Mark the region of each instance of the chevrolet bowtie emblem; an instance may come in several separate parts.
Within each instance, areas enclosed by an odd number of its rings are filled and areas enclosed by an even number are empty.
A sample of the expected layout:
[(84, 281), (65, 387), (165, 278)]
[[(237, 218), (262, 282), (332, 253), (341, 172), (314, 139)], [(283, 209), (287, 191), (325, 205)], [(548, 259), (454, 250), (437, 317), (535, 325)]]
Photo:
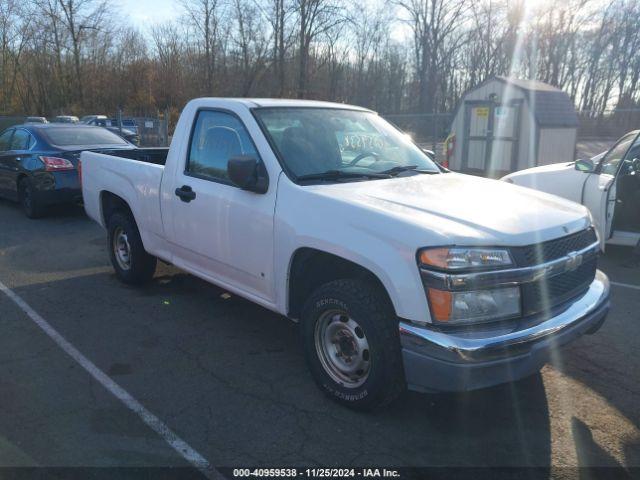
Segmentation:
[(576, 252), (572, 252), (567, 255), (568, 258), (565, 263), (565, 267), (566, 271), (573, 271), (577, 269), (581, 265), (583, 261), (583, 255)]

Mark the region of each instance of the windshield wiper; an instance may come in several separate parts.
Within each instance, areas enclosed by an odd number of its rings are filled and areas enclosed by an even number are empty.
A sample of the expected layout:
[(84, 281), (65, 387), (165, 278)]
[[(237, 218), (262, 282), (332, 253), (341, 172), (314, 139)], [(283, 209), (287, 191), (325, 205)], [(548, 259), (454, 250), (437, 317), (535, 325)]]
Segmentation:
[(392, 176), (385, 172), (376, 173), (360, 172), (349, 172), (341, 170), (329, 170), (324, 172), (302, 175), (295, 178), (299, 181), (316, 180), (335, 180), (351, 178), (389, 178)]
[(394, 176), (406, 171), (415, 171), (419, 173), (432, 174), (438, 173), (440, 172), (429, 170), (423, 170), (419, 169), (417, 165), (408, 165), (406, 166), (397, 166), (380, 172), (378, 173)]

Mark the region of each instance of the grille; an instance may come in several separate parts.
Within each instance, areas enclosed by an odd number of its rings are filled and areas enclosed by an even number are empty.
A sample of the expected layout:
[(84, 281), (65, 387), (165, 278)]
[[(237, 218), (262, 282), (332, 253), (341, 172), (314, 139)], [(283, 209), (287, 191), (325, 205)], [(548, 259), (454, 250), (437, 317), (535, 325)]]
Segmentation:
[(523, 315), (525, 316), (547, 310), (567, 301), (576, 296), (584, 292), (595, 278), (597, 259), (593, 258), (584, 263), (574, 271), (568, 272), (543, 280), (522, 285), (522, 297)]
[(526, 267), (541, 264), (564, 256), (571, 252), (583, 249), (594, 243), (597, 239), (596, 234), (593, 228), (589, 228), (580, 232), (554, 240), (538, 244), (521, 247), (516, 247), (511, 250), (515, 263), (520, 267)]

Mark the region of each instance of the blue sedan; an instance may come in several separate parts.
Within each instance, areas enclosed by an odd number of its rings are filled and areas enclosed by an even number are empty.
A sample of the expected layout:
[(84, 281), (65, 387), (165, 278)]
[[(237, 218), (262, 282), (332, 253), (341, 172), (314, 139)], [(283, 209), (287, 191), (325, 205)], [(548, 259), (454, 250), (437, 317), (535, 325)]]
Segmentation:
[(8, 128), (0, 134), (0, 196), (20, 203), (26, 215), (30, 218), (38, 218), (46, 213), (47, 207), (55, 204), (74, 203), (81, 201), (82, 197), (78, 171), (80, 153), (87, 150), (105, 152), (124, 149), (135, 149), (133, 145), (108, 130), (99, 127), (58, 124), (26, 124)]

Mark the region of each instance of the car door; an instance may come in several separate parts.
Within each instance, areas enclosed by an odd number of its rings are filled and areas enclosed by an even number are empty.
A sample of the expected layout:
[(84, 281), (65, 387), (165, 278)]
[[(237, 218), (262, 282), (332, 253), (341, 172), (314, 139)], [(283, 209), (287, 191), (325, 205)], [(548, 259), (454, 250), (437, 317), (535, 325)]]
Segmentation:
[(11, 173), (9, 165), (12, 152), (10, 151), (11, 147), (11, 140), (14, 130), (15, 129), (9, 129), (0, 134), (0, 194), (4, 197), (11, 197), (10, 190), (10, 183)]
[(232, 184), (227, 175), (227, 163), (232, 156), (249, 155), (259, 159), (259, 154), (245, 126), (238, 116), (230, 112), (215, 110), (199, 110), (196, 118), (184, 159), (178, 167), (169, 191), (172, 196), (170, 204), (172, 231), (168, 236), (174, 247), (174, 263), (181, 264), (189, 270), (223, 285), (235, 288), (270, 303), (274, 301), (273, 282), (273, 225), (275, 202), (275, 188), (270, 188), (266, 194), (258, 194), (240, 189)]
[(33, 138), (29, 132), (25, 129), (20, 128), (16, 128), (11, 139), (10, 150), (5, 158), (5, 162), (8, 185), (8, 197), (18, 200), (18, 178), (20, 174), (24, 172), (23, 163), (29, 159), (29, 147)]
[(582, 203), (590, 210), (596, 227), (603, 243), (611, 236), (611, 229), (615, 206), (615, 195), (610, 195), (621, 162), (638, 133), (630, 133), (621, 138), (606, 154), (596, 168), (594, 172), (590, 173), (584, 184), (583, 197)]

